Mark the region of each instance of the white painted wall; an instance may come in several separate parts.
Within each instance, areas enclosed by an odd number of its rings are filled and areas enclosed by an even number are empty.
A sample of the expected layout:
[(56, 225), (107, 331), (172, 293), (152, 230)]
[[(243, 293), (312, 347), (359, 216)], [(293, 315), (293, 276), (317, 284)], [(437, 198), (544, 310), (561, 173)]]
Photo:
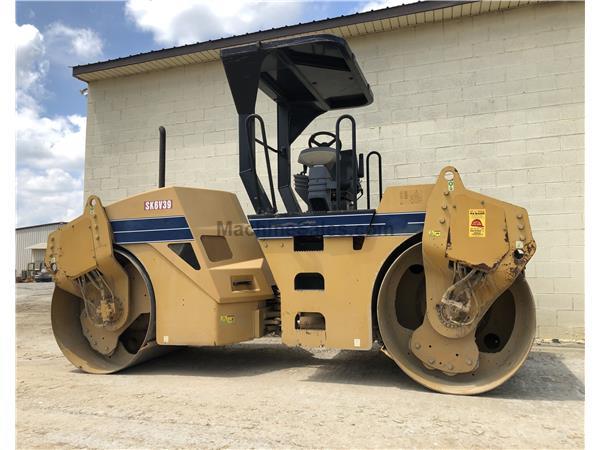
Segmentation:
[[(383, 153), (385, 185), (432, 182), (443, 165), (456, 165), (469, 188), (528, 208), (539, 250), (526, 271), (537, 301), (539, 337), (580, 338), (584, 336), (583, 260), (584, 88), (584, 4), (577, 2), (553, 2), (364, 36), (349, 41), (375, 94), (375, 102), (368, 107), (350, 111), (358, 121), (359, 151), (379, 150)], [(157, 186), (158, 125), (165, 125), (168, 134), (167, 183), (236, 191), (248, 213), (251, 209), (237, 174), (237, 118), (220, 61), (216, 61), (127, 77), (93, 82), (89, 85), (85, 193), (98, 193), (107, 203)], [(336, 114), (317, 119), (295, 145), (295, 154), (305, 146), (307, 135), (319, 129), (332, 129)], [(272, 143), (275, 124), (275, 106), (260, 97), (257, 110), (264, 115)]]

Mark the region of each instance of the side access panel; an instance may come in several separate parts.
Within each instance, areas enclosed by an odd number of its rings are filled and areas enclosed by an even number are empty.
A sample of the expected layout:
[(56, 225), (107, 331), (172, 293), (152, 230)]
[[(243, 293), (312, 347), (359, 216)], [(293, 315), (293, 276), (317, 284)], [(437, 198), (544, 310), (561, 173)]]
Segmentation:
[[(114, 231), (114, 243), (130, 250), (140, 261), (150, 276), (156, 299), (156, 340), (161, 345), (223, 345), (252, 339), (263, 335), (263, 313), (265, 301), (273, 297), (273, 279), (260, 248), (235, 195), (225, 192), (202, 189), (167, 187), (137, 195), (111, 205), (106, 209)], [(179, 254), (183, 246), (187, 246), (186, 252)]]
[[(361, 250), (354, 250), (352, 237), (324, 238), (323, 251), (294, 251), (294, 239), (282, 239), (262, 241), (263, 247), (281, 294), (282, 342), (291, 346), (320, 347), (369, 350), (372, 346), (371, 298), (373, 286), (380, 267), (391, 252), (409, 236), (388, 236), (366, 239)], [(302, 314), (321, 314), (324, 319), (324, 329), (300, 329), (298, 322)], [(307, 289), (298, 284), (297, 278), (306, 274), (317, 274), (323, 277), (323, 289)]]
[[(272, 271), (281, 295), (282, 340), (286, 345), (297, 346), (369, 350), (373, 344), (372, 299), (375, 282), (384, 263), (391, 253), (409, 238), (422, 231), (425, 207), (432, 187), (428, 184), (404, 187), (391, 187), (386, 190), (377, 211), (356, 211), (345, 214), (298, 215), (276, 216), (271, 219), (259, 216), (250, 220)], [(308, 245), (306, 249), (294, 242), (294, 235), (314, 235), (319, 233), (323, 236), (321, 249), (317, 250)], [(304, 282), (297, 279), (305, 275)]]

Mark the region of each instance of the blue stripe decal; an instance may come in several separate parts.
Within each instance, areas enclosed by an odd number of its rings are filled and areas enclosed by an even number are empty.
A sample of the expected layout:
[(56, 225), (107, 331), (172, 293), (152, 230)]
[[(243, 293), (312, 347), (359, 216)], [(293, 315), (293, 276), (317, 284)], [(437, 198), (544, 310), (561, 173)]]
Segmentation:
[(319, 235), (332, 237), (336, 236), (397, 235), (415, 234), (422, 231), (425, 217), (425, 212), (397, 213), (389, 213), (377, 214), (370, 213), (359, 213), (311, 216), (306, 215), (293, 217), (288, 216), (269, 218), (251, 218), (250, 223), (256, 235), (260, 239), (290, 238), (296, 236)]
[(249, 219), (255, 233), (258, 238), (281, 238), (297, 236), (314, 235), (353, 235), (357, 234), (362, 235), (366, 234), (375, 212), (370, 211), (366, 213), (319, 215), (288, 216), (269, 218), (255, 218)]
[(124, 219), (111, 221), (111, 225), (113, 232), (113, 239), (115, 243), (120, 244), (156, 242), (170, 242), (187, 241), (194, 240), (187, 221), (184, 216), (174, 216), (172, 217), (161, 217), (134, 219)]
[(172, 217), (161, 217), (137, 219), (133, 219), (117, 220), (111, 221), (113, 232), (130, 231), (140, 230), (157, 229), (190, 228), (189, 227), (184, 216), (174, 216)]
[[(346, 236), (374, 236), (397, 235), (411, 235), (422, 231), (425, 218), (425, 212), (397, 213), (389, 213), (375, 214), (371, 211), (363, 213), (351, 213), (347, 214), (287, 216), (267, 218), (251, 218), (250, 223), (258, 239), (290, 238), (296, 236), (322, 235), (327, 237)], [(189, 241), (194, 239), (185, 217), (181, 216), (135, 219), (111, 220), (114, 242), (120, 244), (154, 242), (166, 242)]]
[(376, 215), (369, 231), (368, 235), (403, 235), (419, 233), (423, 230), (423, 226), (425, 219), (425, 212), (417, 212), (415, 213), (379, 214)]
[(114, 241), (119, 244), (134, 243), (160, 242), (188, 241), (193, 239), (190, 229), (168, 230), (158, 230), (134, 232), (130, 232), (114, 233)]

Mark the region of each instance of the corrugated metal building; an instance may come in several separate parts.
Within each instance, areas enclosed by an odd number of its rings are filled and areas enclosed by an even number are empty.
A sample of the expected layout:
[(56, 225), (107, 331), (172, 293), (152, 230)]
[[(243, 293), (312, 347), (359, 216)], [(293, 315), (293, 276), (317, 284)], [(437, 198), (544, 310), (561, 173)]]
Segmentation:
[(27, 269), (28, 263), (35, 262), (39, 269), (39, 264), (43, 262), (48, 235), (66, 222), (57, 222), (17, 228), (15, 231), (16, 243), (15, 250), (16, 258), (15, 272), (18, 276), (22, 271)]

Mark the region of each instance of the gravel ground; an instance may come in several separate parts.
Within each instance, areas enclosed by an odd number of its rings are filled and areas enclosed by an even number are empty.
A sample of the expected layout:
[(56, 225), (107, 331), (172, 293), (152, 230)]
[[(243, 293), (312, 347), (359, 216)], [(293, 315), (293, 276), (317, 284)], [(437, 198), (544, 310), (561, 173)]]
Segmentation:
[(178, 447), (211, 448), (301, 447), (338, 448), (582, 448), (584, 444), (583, 428), (584, 406), (584, 350), (582, 345), (536, 345), (526, 363), (516, 376), (493, 392), (473, 397), (462, 397), (432, 393), (411, 381), (381, 351), (359, 352), (328, 350), (309, 351), (282, 346), (277, 339), (267, 338), (224, 348), (186, 348), (117, 375), (88, 375), (74, 368), (61, 354), (52, 335), (49, 310), (52, 284), (17, 284), (17, 448), (173, 448)]

